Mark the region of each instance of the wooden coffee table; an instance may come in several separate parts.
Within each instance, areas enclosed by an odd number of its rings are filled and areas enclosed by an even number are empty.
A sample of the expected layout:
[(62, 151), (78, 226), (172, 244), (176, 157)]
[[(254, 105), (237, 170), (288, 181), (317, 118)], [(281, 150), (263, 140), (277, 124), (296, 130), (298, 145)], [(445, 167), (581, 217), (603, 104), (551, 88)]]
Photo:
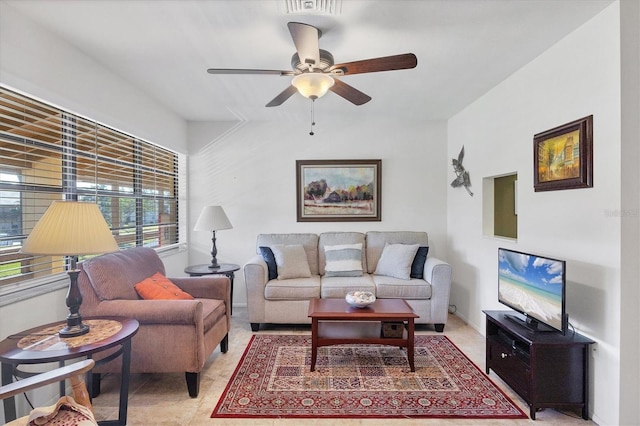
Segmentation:
[[(349, 306), (344, 299), (316, 299), (310, 300), (308, 315), (312, 320), (312, 348), (311, 371), (315, 371), (318, 347), (325, 346), (356, 343), (389, 345), (407, 348), (407, 356), (411, 372), (415, 372), (414, 357), (414, 336), (415, 328), (414, 319), (419, 317), (403, 299), (377, 299), (371, 306), (364, 308), (357, 308)], [(382, 322), (400, 322), (405, 323), (405, 328), (402, 333), (402, 337), (383, 337), (382, 330)]]

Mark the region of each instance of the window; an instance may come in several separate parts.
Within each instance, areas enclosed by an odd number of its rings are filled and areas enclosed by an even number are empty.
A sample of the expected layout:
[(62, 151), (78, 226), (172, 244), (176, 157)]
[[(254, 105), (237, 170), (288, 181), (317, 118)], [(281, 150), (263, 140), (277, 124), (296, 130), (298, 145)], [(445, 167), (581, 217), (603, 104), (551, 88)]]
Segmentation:
[(53, 200), (70, 199), (97, 203), (121, 248), (139, 246), (160, 247), (178, 243), (178, 157), (175, 153), (93, 121), (0, 87), (0, 285), (53, 274), (64, 270), (64, 260), (58, 257), (32, 256), (19, 253), (23, 241)]

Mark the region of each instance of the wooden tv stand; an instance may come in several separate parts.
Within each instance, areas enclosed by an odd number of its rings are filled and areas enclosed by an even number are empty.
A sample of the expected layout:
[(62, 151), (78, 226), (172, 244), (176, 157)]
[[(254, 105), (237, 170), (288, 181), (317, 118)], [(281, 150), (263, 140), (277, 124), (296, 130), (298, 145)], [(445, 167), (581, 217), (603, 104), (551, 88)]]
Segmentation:
[(574, 408), (581, 409), (582, 418), (588, 421), (589, 385), (589, 348), (593, 341), (579, 334), (568, 331), (566, 336), (556, 332), (534, 332), (506, 318), (506, 314), (514, 314), (514, 311), (483, 311), (486, 316), (486, 374), (491, 369), (499, 376), (519, 395), (527, 402), (530, 408), (530, 416), (533, 421), (538, 408)]

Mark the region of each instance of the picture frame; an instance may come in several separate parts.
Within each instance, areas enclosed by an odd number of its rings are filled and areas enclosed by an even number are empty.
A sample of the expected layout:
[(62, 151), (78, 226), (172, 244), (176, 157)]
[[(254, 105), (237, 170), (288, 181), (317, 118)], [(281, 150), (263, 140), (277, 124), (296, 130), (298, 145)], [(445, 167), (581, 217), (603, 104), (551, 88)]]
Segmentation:
[(381, 159), (359, 159), (357, 160), (296, 160), (296, 184), (297, 222), (381, 221)]
[(533, 137), (534, 164), (534, 188), (535, 192), (593, 187), (593, 114), (537, 134)]

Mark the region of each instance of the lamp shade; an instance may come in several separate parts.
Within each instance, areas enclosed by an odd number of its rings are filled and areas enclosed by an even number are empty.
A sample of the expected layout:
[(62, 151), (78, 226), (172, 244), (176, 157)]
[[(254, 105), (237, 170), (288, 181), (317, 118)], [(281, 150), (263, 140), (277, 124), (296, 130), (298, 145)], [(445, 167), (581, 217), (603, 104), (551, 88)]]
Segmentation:
[(37, 223), (23, 244), (21, 252), (33, 254), (71, 256), (95, 254), (117, 251), (118, 246), (97, 204), (73, 201), (54, 201)]
[(291, 84), (304, 96), (311, 99), (316, 99), (324, 96), (327, 92), (335, 83), (333, 78), (326, 74), (314, 72), (315, 73), (306, 73), (300, 74), (294, 77)]
[(232, 226), (223, 209), (221, 206), (207, 206), (202, 211), (194, 227), (194, 231), (215, 231), (219, 230), (232, 229)]

